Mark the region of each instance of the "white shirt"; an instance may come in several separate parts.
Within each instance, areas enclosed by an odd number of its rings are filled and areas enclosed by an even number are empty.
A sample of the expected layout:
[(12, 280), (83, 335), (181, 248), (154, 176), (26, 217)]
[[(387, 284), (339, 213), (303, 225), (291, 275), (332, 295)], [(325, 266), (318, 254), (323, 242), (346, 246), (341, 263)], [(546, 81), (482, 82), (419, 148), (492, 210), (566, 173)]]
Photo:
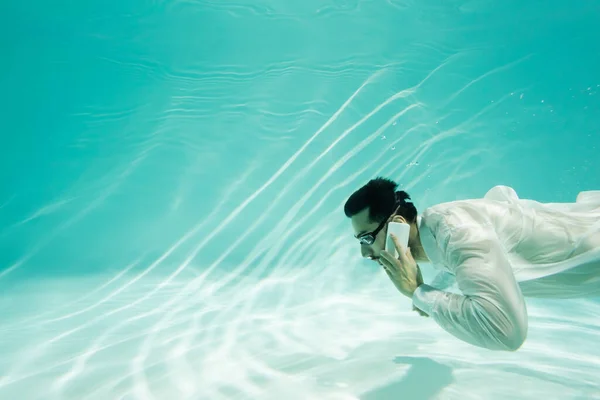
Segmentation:
[[(463, 341), (492, 350), (517, 350), (527, 337), (528, 319), (524, 296), (562, 298), (600, 295), (600, 191), (580, 192), (575, 203), (543, 203), (519, 198), (513, 189), (503, 186), (495, 186), (481, 199), (468, 200), (445, 203), (428, 208), (418, 222), (422, 245), (432, 264), (441, 271), (436, 283), (421, 285), (413, 294), (413, 304), (425, 312), (444, 329)], [(451, 281), (448, 277), (454, 278), (459, 290), (458, 294), (443, 290)]]

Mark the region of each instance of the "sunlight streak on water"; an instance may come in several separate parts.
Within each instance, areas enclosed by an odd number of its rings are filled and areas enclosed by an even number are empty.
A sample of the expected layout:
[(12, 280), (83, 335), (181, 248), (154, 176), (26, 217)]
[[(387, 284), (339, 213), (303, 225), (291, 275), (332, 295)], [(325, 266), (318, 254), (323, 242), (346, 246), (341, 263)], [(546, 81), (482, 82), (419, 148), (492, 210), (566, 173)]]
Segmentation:
[[(10, 397), (46, 393), (47, 398), (167, 398), (175, 395), (179, 398), (277, 398), (283, 396), (297, 398), (345, 399), (376, 392), (381, 385), (396, 384), (402, 386), (402, 379), (424, 362), (448, 366), (439, 382), (447, 396), (459, 395), (473, 376), (482, 379), (476, 368), (487, 363), (486, 353), (453, 340), (428, 321), (409, 312), (409, 306), (381, 275), (369, 273), (370, 278), (357, 284), (356, 271), (342, 268), (355, 260), (356, 250), (350, 242), (338, 239), (335, 252), (328, 246), (310, 239), (320, 231), (337, 228), (321, 224), (302, 234), (298, 231), (315, 212), (328, 212), (325, 200), (335, 192), (357, 186), (364, 169), (379, 173), (421, 158), (455, 135), (469, 135), (469, 127), (507, 96), (454, 126), (433, 134), (412, 152), (398, 152), (383, 164), (382, 153), (345, 180), (334, 185), (330, 178), (339, 168), (369, 146), (420, 102), (403, 106), (378, 129), (351, 148), (271, 227), (270, 234), (255, 236), (254, 249), (235, 269), (223, 270), (232, 251), (263, 224), (263, 217), (257, 219), (211, 265), (201, 266), (193, 262), (207, 245), (272, 183), (285, 176), (287, 183), (265, 210), (264, 216), (345, 137), (396, 99), (403, 99), (419, 87), (402, 91), (374, 107), (373, 111), (336, 137), (319, 152), (313, 152), (314, 160), (292, 176), (283, 175), (303, 151), (340, 116), (367, 85), (372, 85), (384, 69), (367, 79), (314, 135), (269, 178), (235, 208), (226, 211), (227, 192), (221, 204), (153, 262), (143, 267), (138, 259), (111, 278), (91, 277), (42, 281), (12, 289), (7, 294), (14, 299), (27, 298), (34, 292), (42, 314), (5, 318), (2, 329), (3, 367), (8, 369), (0, 381), (0, 390)], [(557, 315), (541, 307), (531, 309), (531, 329), (535, 338), (517, 354), (494, 355), (494, 362), (486, 367), (486, 377), (495, 376), (489, 384), (508, 398), (531, 384), (547, 395), (558, 385), (576, 386), (565, 370), (542, 368), (557, 359), (576, 373), (580, 386), (592, 389), (600, 358), (593, 344), (598, 340), (598, 305), (579, 303), (591, 313), (589, 319), (579, 318), (576, 325), (548, 322)], [(462, 158), (443, 158), (409, 182), (408, 187), (433, 169), (460, 169)], [(91, 211), (127, 180), (128, 170), (75, 218)], [(408, 138), (431, 131), (431, 125), (419, 123), (389, 144), (398, 147)], [(54, 296), (57, 289), (69, 300), (63, 307), (44, 311), (44, 298)], [(187, 241), (196, 243), (180, 265), (170, 264), (169, 257)], [(223, 216), (218, 227), (200, 239), (199, 233), (217, 214)], [(331, 187), (303, 214), (298, 213), (310, 201), (315, 201), (315, 192), (326, 183)], [(568, 334), (571, 340), (557, 348), (553, 341), (552, 331)], [(33, 214), (40, 219), (46, 211), (66, 205), (67, 200), (60, 200)], [(300, 262), (307, 245), (314, 253), (313, 262)], [(517, 373), (521, 383), (508, 387), (502, 383)], [(281, 260), (266, 278), (260, 277), (279, 256)], [(370, 364), (379, 370), (378, 374), (366, 373)], [(171, 271), (169, 275), (152, 274), (152, 270)], [(394, 174), (406, 175), (407, 169), (398, 167)], [(398, 354), (408, 361), (392, 362)], [(239, 178), (238, 186), (251, 176), (247, 175)], [(588, 354), (583, 356), (577, 349), (586, 347)], [(474, 148), (469, 151), (475, 154), (486, 150)], [(469, 387), (469, 393), (475, 398), (475, 387)], [(68, 221), (60, 229), (67, 229), (72, 222)], [(140, 158), (129, 165), (140, 165)], [(87, 292), (78, 299), (70, 297)], [(587, 323), (589, 330), (578, 328)], [(15, 267), (3, 271), (8, 275)]]

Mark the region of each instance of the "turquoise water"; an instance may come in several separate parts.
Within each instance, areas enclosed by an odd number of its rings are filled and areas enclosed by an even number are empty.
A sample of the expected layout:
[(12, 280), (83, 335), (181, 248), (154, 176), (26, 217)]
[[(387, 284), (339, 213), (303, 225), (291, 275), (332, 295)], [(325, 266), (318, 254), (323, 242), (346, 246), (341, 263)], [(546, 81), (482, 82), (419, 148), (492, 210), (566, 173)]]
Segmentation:
[(419, 210), (439, 202), (480, 196), (497, 183), (512, 186), (520, 196), (543, 201), (573, 201), (579, 191), (600, 189), (600, 43), (598, 2), (436, 1), (222, 1), (20, 2), (10, 0), (0, 3), (0, 93), (0, 399), (373, 399), (600, 399), (600, 302), (590, 300), (528, 301), (530, 323), (528, 340), (517, 353), (488, 352), (455, 340), (428, 319), (418, 317), (379, 269), (362, 259), (341, 206), (349, 194), (378, 173), (396, 179), (412, 195)]

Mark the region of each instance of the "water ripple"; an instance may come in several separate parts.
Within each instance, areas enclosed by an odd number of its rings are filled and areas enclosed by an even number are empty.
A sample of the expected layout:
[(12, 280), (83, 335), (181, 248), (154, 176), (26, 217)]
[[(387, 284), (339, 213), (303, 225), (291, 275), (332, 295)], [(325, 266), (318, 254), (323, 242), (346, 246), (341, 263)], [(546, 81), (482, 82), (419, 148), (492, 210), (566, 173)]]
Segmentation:
[[(70, 171), (73, 177), (48, 195), (21, 205), (22, 192), (0, 201), (0, 216), (14, 214), (0, 236), (3, 251), (13, 243), (28, 243), (27, 251), (2, 259), (0, 309), (0, 397), (60, 399), (257, 399), (380, 399), (401, 393), (409, 398), (508, 398), (556, 398), (598, 398), (600, 306), (592, 301), (572, 300), (567, 307), (531, 300), (529, 338), (518, 353), (492, 353), (455, 340), (432, 322), (411, 312), (410, 300), (400, 297), (382, 271), (358, 260), (358, 249), (341, 208), (349, 193), (375, 175), (385, 175), (397, 180), (418, 199), (419, 209), (439, 199), (473, 193), (474, 179), (504, 168), (508, 154), (534, 144), (533, 138), (508, 134), (508, 127), (522, 120), (506, 111), (543, 110), (544, 106), (523, 107), (517, 95), (531, 88), (526, 81), (498, 81), (536, 57), (512, 54), (474, 69), (471, 61), (490, 50), (476, 41), (465, 47), (423, 35), (401, 47), (389, 42), (377, 56), (363, 49), (316, 64), (308, 56), (282, 57), (276, 61), (245, 63), (224, 56), (218, 63), (185, 56), (186, 62), (166, 62), (159, 52), (101, 53), (93, 58), (102, 66), (145, 81), (121, 101), (90, 100), (74, 107), (68, 118), (76, 127), (55, 156), (63, 160), (55, 172)], [(372, 12), (375, 1), (347, 1), (283, 4), (272, 2), (183, 0), (152, 3), (152, 9), (168, 15), (197, 11), (270, 23), (330, 23)], [(418, 24), (440, 5), (420, 8), (416, 2), (387, 0), (386, 10), (414, 15)], [(480, 8), (452, 3), (452, 10), (473, 13)], [(156, 16), (140, 10), (146, 24)]]

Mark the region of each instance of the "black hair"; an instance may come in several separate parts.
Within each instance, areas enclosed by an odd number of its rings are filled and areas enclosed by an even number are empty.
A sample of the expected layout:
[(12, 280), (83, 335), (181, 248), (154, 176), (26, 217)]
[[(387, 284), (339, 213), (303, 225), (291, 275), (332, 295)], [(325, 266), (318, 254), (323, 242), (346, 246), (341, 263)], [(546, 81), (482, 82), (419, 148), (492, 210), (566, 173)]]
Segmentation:
[(405, 218), (407, 222), (412, 223), (416, 221), (417, 211), (413, 203), (408, 200), (412, 199), (406, 191), (397, 191), (398, 184), (388, 178), (378, 177), (371, 180), (366, 184), (354, 192), (347, 200), (344, 206), (344, 214), (349, 218), (368, 208), (369, 212), (369, 219), (373, 222), (379, 223), (386, 219), (398, 209), (397, 214)]

